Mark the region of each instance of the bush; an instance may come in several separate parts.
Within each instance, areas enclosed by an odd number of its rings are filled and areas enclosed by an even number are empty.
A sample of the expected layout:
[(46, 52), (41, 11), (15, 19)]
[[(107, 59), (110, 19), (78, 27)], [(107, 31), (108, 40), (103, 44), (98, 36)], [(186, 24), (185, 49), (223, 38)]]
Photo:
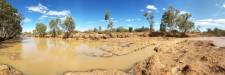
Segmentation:
[(116, 31), (117, 32), (128, 32), (129, 30), (121, 26), (117, 28)]
[(133, 31), (138, 32), (144, 32), (149, 31), (149, 28), (142, 26), (144, 27), (138, 28), (137, 28)]

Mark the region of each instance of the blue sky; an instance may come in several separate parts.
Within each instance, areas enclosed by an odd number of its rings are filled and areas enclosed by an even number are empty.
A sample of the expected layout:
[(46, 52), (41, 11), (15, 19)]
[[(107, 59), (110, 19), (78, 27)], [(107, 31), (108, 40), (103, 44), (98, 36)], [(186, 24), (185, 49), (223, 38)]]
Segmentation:
[(76, 24), (76, 29), (81, 31), (89, 29), (93, 29), (94, 27), (99, 28), (97, 27), (102, 26), (104, 30), (107, 26), (107, 24), (104, 20), (104, 14), (105, 10), (109, 10), (112, 18), (114, 22), (114, 27), (124, 26), (125, 27), (129, 27), (131, 26), (135, 28), (144, 26), (147, 27), (149, 26), (148, 23), (143, 15), (144, 11), (151, 11), (154, 13), (155, 19), (155, 29), (159, 29), (160, 20), (162, 15), (165, 11), (167, 7), (171, 5), (180, 10), (184, 13), (192, 13), (192, 19), (195, 23), (197, 25), (201, 27), (201, 30), (206, 30), (206, 28), (212, 28), (216, 27), (220, 28), (225, 29), (225, 0), (7, 0), (9, 3), (13, 5), (13, 7), (17, 8), (19, 12), (23, 15), (24, 19), (23, 24), (23, 31), (32, 31), (34, 28), (36, 23), (38, 22), (42, 22), (47, 25), (49, 21), (57, 16), (59, 16), (62, 20), (65, 19), (65, 16), (70, 15), (73, 17)]

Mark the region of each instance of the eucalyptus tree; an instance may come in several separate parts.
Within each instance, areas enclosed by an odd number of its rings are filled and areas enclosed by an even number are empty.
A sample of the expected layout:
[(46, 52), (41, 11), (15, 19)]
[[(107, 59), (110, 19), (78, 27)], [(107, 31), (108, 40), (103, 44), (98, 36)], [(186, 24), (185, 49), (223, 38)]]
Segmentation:
[(98, 30), (99, 30), (100, 33), (102, 31), (102, 27), (100, 25)]
[(165, 20), (166, 16), (164, 13), (161, 20), (160, 28), (160, 32), (163, 33), (167, 32), (166, 31), (166, 24), (165, 22), (166, 18)]
[(36, 23), (36, 26), (34, 31), (32, 31), (36, 34), (34, 35), (38, 35), (40, 37), (44, 37), (46, 35), (46, 31), (47, 29), (46, 25), (45, 25), (42, 23)]
[[(165, 27), (169, 29), (169, 31), (172, 31), (176, 29), (177, 27), (176, 23), (176, 19), (178, 15), (180, 12), (180, 11), (171, 6), (169, 6), (168, 9), (163, 15), (162, 19), (161, 19), (163, 24), (161, 24), (167, 26)], [(164, 27), (163, 25), (162, 27)]]
[(176, 20), (179, 31), (183, 33), (185, 36), (186, 34), (186, 32), (188, 32), (193, 29), (194, 29), (195, 25), (194, 27), (194, 22), (191, 21), (191, 16), (193, 16), (189, 13), (185, 13), (183, 14), (179, 14), (179, 17), (178, 15)]
[(105, 12), (105, 14), (104, 18), (107, 23), (108, 21), (108, 30), (109, 28), (112, 33), (113, 26), (113, 22), (110, 17), (110, 13), (107, 9)]
[(49, 23), (50, 30), (52, 37), (56, 37), (59, 33), (60, 29), (59, 28), (60, 23), (61, 25), (61, 21), (58, 17), (57, 19), (54, 19), (49, 22)]
[(154, 27), (153, 29), (154, 23), (154, 16), (152, 12), (148, 12), (144, 13), (144, 15), (149, 23), (149, 27), (150, 25), (149, 29), (150, 33), (154, 31)]
[(64, 33), (64, 37), (67, 38), (69, 37), (74, 30), (75, 28), (75, 23), (72, 17), (71, 16), (67, 16), (65, 20), (61, 26), (62, 26)]
[(22, 18), (18, 11), (16, 11), (18, 10), (14, 8), (8, 3), (4, 0), (0, 0), (0, 41), (4, 40), (5, 39), (9, 39), (15, 37), (22, 32), (21, 21), (22, 23)]

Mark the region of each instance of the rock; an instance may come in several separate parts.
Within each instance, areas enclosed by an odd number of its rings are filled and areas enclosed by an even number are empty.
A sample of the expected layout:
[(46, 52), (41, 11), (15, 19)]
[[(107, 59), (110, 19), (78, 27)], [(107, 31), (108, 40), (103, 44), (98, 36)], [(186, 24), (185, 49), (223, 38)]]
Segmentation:
[(14, 69), (14, 68), (8, 65), (4, 64), (5, 65), (0, 65), (0, 75), (23, 75), (22, 72), (19, 71)]
[(154, 50), (155, 52), (159, 52), (159, 47), (155, 47)]

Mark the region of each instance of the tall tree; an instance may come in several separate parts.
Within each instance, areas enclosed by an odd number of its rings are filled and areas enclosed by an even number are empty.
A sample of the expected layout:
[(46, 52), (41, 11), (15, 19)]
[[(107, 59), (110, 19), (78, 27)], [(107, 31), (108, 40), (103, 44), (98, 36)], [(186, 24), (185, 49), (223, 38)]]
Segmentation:
[(74, 30), (75, 28), (75, 23), (72, 17), (71, 16), (67, 16), (63, 24), (62, 23), (62, 27), (64, 31), (64, 37), (67, 38), (69, 37)]
[(60, 25), (61, 21), (58, 17), (57, 19), (54, 19), (49, 22), (50, 32), (52, 36), (52, 37), (56, 37), (59, 33), (57, 32), (59, 32), (59, 28), (58, 25)]
[(162, 32), (162, 33), (166, 32), (166, 25), (165, 21), (166, 15), (164, 13), (161, 20), (160, 28), (160, 32)]
[(129, 27), (128, 31), (129, 29), (129, 32), (133, 32), (133, 27)]
[(99, 32), (103, 31), (102, 30), (101, 24), (99, 27)]
[(44, 37), (46, 35), (46, 31), (47, 29), (46, 25), (45, 25), (42, 23), (37, 23), (34, 31), (39, 37)]
[(185, 35), (187, 34), (185, 33), (191, 30), (194, 29), (195, 25), (194, 27), (194, 22), (192, 22), (190, 18), (191, 18), (191, 14), (189, 13), (185, 13), (183, 14), (179, 14), (179, 17), (178, 15), (176, 20), (179, 31), (183, 33)]
[(21, 21), (22, 23), (22, 18), (18, 11), (16, 11), (18, 10), (14, 8), (8, 3), (4, 0), (0, 0), (0, 41), (5, 39), (9, 39), (14, 37), (22, 32)]
[(107, 11), (106, 9), (104, 18), (107, 23), (108, 21), (108, 30), (109, 28), (112, 33), (113, 26), (113, 22), (110, 18), (110, 14), (108, 10)]
[(154, 23), (154, 17), (152, 12), (150, 13), (151, 12), (148, 12), (144, 13), (144, 15), (149, 23), (149, 27), (150, 25), (149, 29), (150, 33), (154, 31), (154, 27), (153, 29)]
[(162, 20), (163, 22), (166, 26), (167, 28), (168, 26), (169, 31), (171, 31), (175, 30), (177, 26), (176, 23), (176, 19), (179, 13), (179, 10), (178, 10), (171, 6), (169, 6), (167, 11), (163, 14)]

